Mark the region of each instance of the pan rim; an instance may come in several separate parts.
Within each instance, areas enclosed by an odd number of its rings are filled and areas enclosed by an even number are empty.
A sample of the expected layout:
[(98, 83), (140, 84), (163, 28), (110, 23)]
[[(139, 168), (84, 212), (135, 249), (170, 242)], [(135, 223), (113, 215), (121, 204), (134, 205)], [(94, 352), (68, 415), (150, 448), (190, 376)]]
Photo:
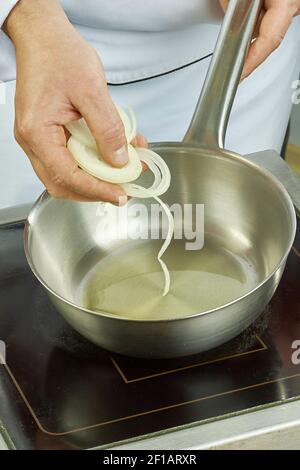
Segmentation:
[(268, 282), (285, 263), (294, 243), (297, 227), (297, 218), (294, 206), (291, 197), (281, 182), (269, 171), (255, 163), (250, 161), (237, 153), (231, 151), (218, 148), (205, 147), (195, 144), (189, 144), (178, 142), (160, 142), (151, 144), (151, 148), (174, 148), (178, 151), (180, 148), (204, 153), (218, 157), (226, 157), (253, 168), (253, 169), (269, 179), (277, 188), (282, 194), (284, 198), (291, 217), (291, 234), (288, 246), (280, 260), (269, 274), (251, 290), (239, 297), (225, 304), (206, 311), (180, 317), (172, 318), (173, 317), (154, 319), (132, 319), (111, 314), (107, 312), (98, 312), (78, 305), (62, 296), (53, 290), (42, 278), (35, 267), (31, 257), (29, 246), (32, 222), (45, 202), (54, 199), (46, 190), (40, 196), (34, 204), (25, 223), (24, 230), (24, 250), (27, 261), (33, 273), (42, 286), (52, 295), (60, 301), (81, 312), (113, 320), (117, 320), (123, 322), (156, 324), (161, 323), (178, 322), (203, 316), (218, 312), (240, 302), (257, 291)]

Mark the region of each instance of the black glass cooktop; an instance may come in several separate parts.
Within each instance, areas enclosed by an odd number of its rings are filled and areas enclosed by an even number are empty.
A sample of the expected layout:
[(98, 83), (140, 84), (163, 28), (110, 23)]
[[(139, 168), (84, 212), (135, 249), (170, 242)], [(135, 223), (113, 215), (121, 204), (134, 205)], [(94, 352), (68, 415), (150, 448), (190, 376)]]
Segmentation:
[(104, 446), (111, 443), (219, 417), (231, 413), (236, 413), (254, 407), (267, 405), (300, 396), (300, 365), (292, 364), (293, 342), (300, 338), (300, 230), (288, 261), (282, 281), (271, 303), (255, 324), (237, 338), (218, 349), (181, 359), (157, 360), (132, 359), (109, 353), (88, 342), (68, 326), (49, 301), (46, 293), (33, 276), (24, 258), (22, 238), (23, 225), (0, 226), (0, 339), (6, 343), (6, 365), (0, 365), (0, 420), (17, 449), (68, 449)]

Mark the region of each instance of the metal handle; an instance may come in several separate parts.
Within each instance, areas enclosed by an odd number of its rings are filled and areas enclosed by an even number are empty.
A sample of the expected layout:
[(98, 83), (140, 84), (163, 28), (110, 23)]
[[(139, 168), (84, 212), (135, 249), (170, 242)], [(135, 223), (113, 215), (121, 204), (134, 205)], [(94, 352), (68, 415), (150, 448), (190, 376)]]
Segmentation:
[(225, 136), (228, 122), (234, 99), (240, 79), (245, 59), (257, 20), (263, 4), (263, 0), (230, 0), (229, 4), (217, 42), (213, 56), (199, 100), (190, 125), (183, 141), (187, 143), (194, 143), (211, 147), (224, 148)]

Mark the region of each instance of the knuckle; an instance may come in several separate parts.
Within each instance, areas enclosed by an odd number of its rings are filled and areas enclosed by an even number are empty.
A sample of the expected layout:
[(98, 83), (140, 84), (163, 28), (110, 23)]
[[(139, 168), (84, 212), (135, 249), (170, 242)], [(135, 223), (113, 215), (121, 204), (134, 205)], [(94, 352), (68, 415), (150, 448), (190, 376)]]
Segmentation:
[(34, 121), (30, 118), (26, 118), (26, 117), (17, 121), (15, 127), (15, 135), (17, 139), (22, 140), (31, 140), (35, 134), (35, 126)]
[(65, 181), (64, 177), (60, 174), (58, 174), (54, 173), (53, 175), (52, 173), (51, 180), (52, 182), (56, 187), (61, 188), (64, 186), (65, 186)]
[(16, 141), (20, 146), (22, 142), (22, 139), (19, 133), (17, 126), (15, 124), (14, 129), (14, 137)]

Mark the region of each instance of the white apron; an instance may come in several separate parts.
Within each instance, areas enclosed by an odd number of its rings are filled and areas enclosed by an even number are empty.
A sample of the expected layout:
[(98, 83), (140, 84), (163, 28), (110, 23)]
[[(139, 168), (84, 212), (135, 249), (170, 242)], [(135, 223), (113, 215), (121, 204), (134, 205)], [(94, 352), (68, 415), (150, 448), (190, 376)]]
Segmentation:
[[(81, 2), (74, 0), (62, 0), (62, 4), (69, 18), (84, 38), (96, 48), (103, 62), (112, 97), (119, 105), (130, 105), (136, 112), (140, 130), (150, 141), (181, 140), (193, 113), (204, 79), (220, 26), (222, 15), (217, 0), (127, 0), (88, 0)], [(298, 78), (300, 70), (300, 18), (296, 18), (280, 48), (254, 73), (240, 85), (230, 121), (226, 141), (226, 148), (244, 154), (270, 148), (280, 151), (291, 110), (292, 82)], [(34, 201), (43, 188), (33, 171), (26, 156), (13, 140), (13, 105), (15, 69), (14, 50), (10, 41), (4, 33), (0, 33), (0, 80), (8, 81), (6, 88), (6, 103), (0, 106), (0, 208)], [(0, 25), (17, 0), (2, 0), (0, 7)]]

